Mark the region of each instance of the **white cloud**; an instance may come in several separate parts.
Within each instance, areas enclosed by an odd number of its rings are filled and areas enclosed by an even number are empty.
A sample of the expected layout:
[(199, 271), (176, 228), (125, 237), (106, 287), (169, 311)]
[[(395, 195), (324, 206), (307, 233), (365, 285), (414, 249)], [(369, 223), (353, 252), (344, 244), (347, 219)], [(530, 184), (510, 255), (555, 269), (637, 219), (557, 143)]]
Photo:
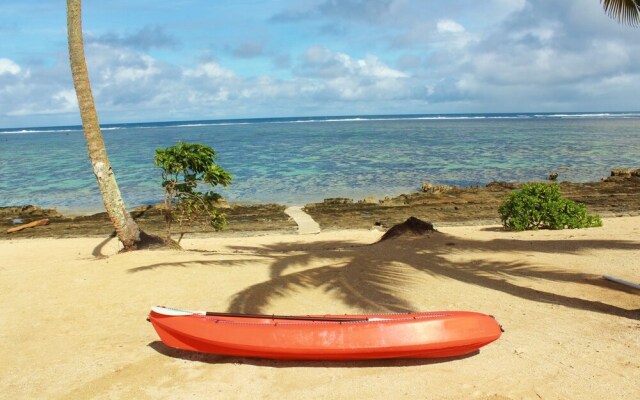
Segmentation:
[(54, 101), (58, 103), (60, 112), (75, 112), (78, 108), (77, 96), (75, 90), (68, 89), (66, 90), (62, 90), (56, 93), (52, 96)]
[(133, 81), (151, 79), (160, 72), (159, 68), (156, 66), (156, 62), (150, 57), (143, 54), (140, 58), (141, 63), (133, 66), (119, 66), (112, 71), (112, 76), (106, 79), (112, 78), (118, 83), (132, 82)]
[(520, 11), (524, 9), (527, 3), (527, 0), (496, 0), (497, 5), (501, 8), (505, 9), (509, 12)]
[[(0, 120), (4, 117), (16, 118), (29, 121), (31, 117), (72, 112), (73, 108), (68, 108), (66, 96), (69, 93), (73, 93), (71, 79), (68, 67), (60, 69), (60, 63), (53, 66), (36, 65), (23, 67), (10, 59), (2, 58), (0, 62)], [(33, 126), (33, 123), (26, 122), (23, 126)]]
[[(569, 0), (506, 0), (427, 2), (420, 0), (341, 1), (317, 0), (306, 2), (261, 2), (262, 16), (227, 24), (214, 24), (203, 14), (201, 24), (190, 24), (188, 30), (176, 23), (159, 20), (156, 27), (123, 26), (120, 33), (99, 33), (85, 42), (91, 82), (103, 122), (166, 119), (216, 118), (329, 113), (384, 113), (395, 107), (394, 112), (440, 112), (509, 111), (514, 107), (535, 111), (552, 104), (562, 111), (574, 109), (612, 109), (626, 102), (622, 109), (640, 109), (634, 78), (640, 75), (640, 44), (637, 40), (637, 29), (621, 26), (606, 16), (599, 1)], [(54, 59), (40, 48), (27, 48), (31, 42), (24, 40), (14, 53), (6, 52), (0, 60), (0, 125), (18, 125), (6, 116), (60, 112), (73, 124), (78, 117), (63, 36)], [(184, 11), (181, 22), (193, 20), (193, 12)], [(328, 35), (325, 28), (329, 24), (339, 27)], [(220, 19), (226, 18), (222, 8)]]
[[(100, 43), (91, 43), (87, 48), (87, 59), (90, 76), (100, 76), (100, 80), (105, 84), (130, 84), (136, 81), (152, 79), (162, 71), (156, 60), (148, 55), (122, 47), (115, 47)], [(96, 84), (96, 89), (100, 86)]]
[(381, 79), (395, 79), (406, 78), (408, 75), (401, 71), (392, 68), (382, 62), (375, 56), (369, 55), (362, 59), (354, 59), (348, 55), (340, 52), (333, 52), (323, 47), (315, 46), (308, 49), (304, 56), (303, 64), (298, 67), (297, 71), (301, 76), (334, 79), (348, 77), (367, 77)]
[(363, 75), (368, 76), (374, 77), (380, 79), (394, 79), (407, 78), (408, 76), (407, 74), (389, 67), (383, 63), (375, 56), (369, 55), (365, 59), (359, 60), (357, 62), (358, 69), (362, 72)]
[(562, 45), (552, 39), (553, 35), (545, 36), (545, 40), (531, 42), (525, 41), (503, 48), (496, 48), (490, 51), (482, 51), (470, 59), (466, 65), (475, 74), (476, 78), (489, 84), (508, 85), (544, 85), (563, 84), (598, 78), (623, 71), (632, 64), (632, 50), (618, 41), (604, 39), (593, 39), (587, 44), (575, 50)]
[(436, 26), (439, 33), (460, 33), (465, 31), (464, 26), (452, 20), (448, 19), (438, 21)]
[(185, 76), (199, 78), (203, 77), (215, 79), (233, 79), (238, 76), (232, 70), (224, 68), (218, 64), (214, 62), (206, 62), (196, 66), (195, 68), (189, 68), (185, 69), (184, 74)]
[(308, 49), (301, 63), (295, 70), (299, 78), (295, 83), (300, 85), (300, 92), (303, 98), (320, 99), (334, 99), (338, 101), (347, 101), (388, 100), (401, 98), (414, 95), (413, 82), (410, 82), (409, 75), (387, 65), (375, 56), (369, 55), (359, 60), (341, 52), (333, 52), (328, 49), (316, 46)]
[(13, 61), (9, 59), (5, 58), (0, 58), (0, 75), (7, 74), (15, 75), (20, 74), (21, 70), (20, 66)]

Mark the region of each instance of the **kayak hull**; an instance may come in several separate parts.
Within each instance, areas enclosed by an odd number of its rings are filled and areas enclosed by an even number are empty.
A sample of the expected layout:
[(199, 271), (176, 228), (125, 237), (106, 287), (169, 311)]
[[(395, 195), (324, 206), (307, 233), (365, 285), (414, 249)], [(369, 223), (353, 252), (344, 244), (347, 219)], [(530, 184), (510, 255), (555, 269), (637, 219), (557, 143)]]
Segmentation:
[(182, 314), (178, 315), (161, 307), (154, 307), (149, 315), (149, 320), (165, 345), (178, 349), (229, 356), (291, 360), (353, 360), (403, 358), (438, 358), (462, 356), (475, 352), (481, 347), (498, 339), (502, 330), (493, 317), (479, 313), (460, 311), (396, 314), (334, 315), (288, 317), (231, 315)]

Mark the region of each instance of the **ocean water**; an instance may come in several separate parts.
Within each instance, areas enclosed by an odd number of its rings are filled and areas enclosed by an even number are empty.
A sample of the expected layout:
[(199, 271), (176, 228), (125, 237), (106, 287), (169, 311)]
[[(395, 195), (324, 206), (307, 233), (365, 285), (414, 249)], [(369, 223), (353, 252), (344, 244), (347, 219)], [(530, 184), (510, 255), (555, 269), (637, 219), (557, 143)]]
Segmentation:
[[(235, 177), (232, 185), (218, 191), (231, 202), (256, 203), (304, 204), (332, 197), (364, 198), (371, 195), (378, 198), (416, 191), (424, 181), (461, 186), (484, 185), (492, 181), (525, 181), (545, 179), (552, 170), (560, 173), (559, 179), (577, 182), (596, 181), (608, 175), (613, 167), (640, 168), (640, 113), (588, 113), (584, 114), (498, 114), (325, 117), (200, 121), (121, 124), (103, 126), (103, 134), (109, 156), (125, 201), (129, 207), (162, 202), (160, 170), (154, 166), (153, 154), (156, 148), (171, 146), (180, 140), (211, 145), (219, 155), (218, 162)], [(57, 208), (62, 211), (88, 212), (102, 209), (102, 203), (88, 158), (83, 134), (80, 126), (0, 129), (0, 206), (32, 204)]]

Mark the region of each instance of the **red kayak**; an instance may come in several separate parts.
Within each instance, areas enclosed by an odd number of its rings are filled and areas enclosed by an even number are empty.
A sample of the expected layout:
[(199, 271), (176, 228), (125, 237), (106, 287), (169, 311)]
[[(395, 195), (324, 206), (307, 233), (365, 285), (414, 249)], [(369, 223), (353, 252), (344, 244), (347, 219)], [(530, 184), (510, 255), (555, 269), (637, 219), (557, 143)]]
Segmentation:
[(475, 352), (481, 347), (499, 339), (503, 330), (493, 317), (481, 313), (458, 311), (393, 314), (288, 316), (236, 314), (178, 310), (164, 307), (153, 307), (149, 315), (149, 320), (165, 345), (173, 348), (220, 355), (293, 360), (350, 360), (400, 358), (436, 358), (460, 356)]

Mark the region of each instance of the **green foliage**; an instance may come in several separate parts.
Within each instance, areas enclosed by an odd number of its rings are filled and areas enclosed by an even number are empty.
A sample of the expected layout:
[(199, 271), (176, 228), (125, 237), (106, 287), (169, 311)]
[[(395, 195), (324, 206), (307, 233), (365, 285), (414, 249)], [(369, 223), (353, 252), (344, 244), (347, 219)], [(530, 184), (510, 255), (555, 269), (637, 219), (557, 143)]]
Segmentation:
[(512, 192), (499, 208), (501, 219), (505, 229), (517, 231), (544, 229), (585, 228), (602, 226), (602, 221), (598, 215), (590, 215), (585, 206), (562, 197), (558, 184), (535, 183), (523, 184), (522, 189)]
[(158, 148), (155, 153), (155, 166), (162, 168), (162, 184), (165, 194), (165, 219), (167, 227), (167, 236), (171, 235), (172, 224), (176, 222), (180, 225), (181, 237), (185, 232), (185, 228), (197, 222), (203, 222), (218, 230), (222, 229), (226, 222), (225, 215), (218, 210), (214, 203), (222, 197), (211, 190), (203, 192), (197, 190), (200, 184), (213, 188), (218, 185), (226, 186), (231, 183), (232, 178), (230, 174), (216, 163), (217, 155), (211, 147), (205, 145), (186, 143), (181, 141), (176, 145), (164, 149)]

